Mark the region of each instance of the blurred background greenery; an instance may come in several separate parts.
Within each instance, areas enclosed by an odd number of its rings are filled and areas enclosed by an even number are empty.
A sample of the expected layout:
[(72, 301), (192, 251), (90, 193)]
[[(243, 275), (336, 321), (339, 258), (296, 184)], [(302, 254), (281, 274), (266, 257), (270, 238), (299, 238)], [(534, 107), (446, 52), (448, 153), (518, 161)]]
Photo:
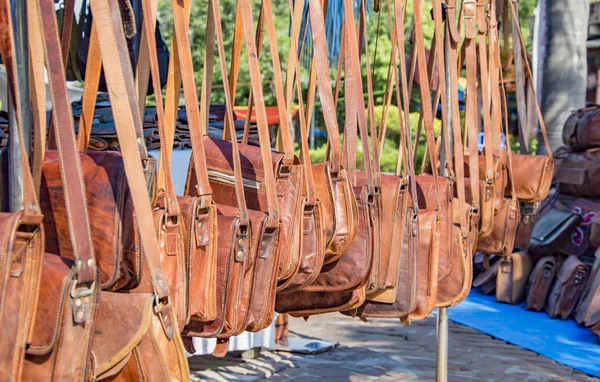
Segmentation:
[[(373, 71), (373, 87), (375, 94), (375, 105), (382, 105), (391, 48), (390, 33), (387, 23), (387, 9), (382, 0), (383, 14), (372, 12), (368, 17), (367, 36), (369, 37), (371, 64)], [(202, 70), (208, 0), (194, 0), (190, 22), (190, 40), (192, 44), (194, 65), (197, 82), (200, 85)], [(387, 132), (381, 162), (382, 171), (391, 172), (395, 170), (400, 140), (400, 116), (394, 95), (387, 120)], [(282, 68), (285, 73), (290, 42), (289, 33), (290, 22), (289, 1), (273, 1), (274, 20)], [(225, 41), (226, 62), (231, 62), (231, 48), (233, 44), (236, 0), (219, 0)], [(273, 73), (269, 46), (266, 39), (261, 54), (261, 71), (265, 93), (265, 104), (276, 106), (274, 87), (272, 83)], [(519, 0), (518, 5), (524, 37), (530, 50), (530, 34), (533, 12), (538, 0)], [(166, 42), (170, 45), (173, 23), (169, 0), (159, 0), (159, 17), (162, 32)], [(249, 91), (249, 77), (246, 60), (241, 60), (241, 64), (237, 91), (235, 97), (235, 105), (246, 105)], [(317, 134), (315, 141), (315, 149), (311, 150), (311, 159), (318, 162), (324, 159), (326, 152), (326, 141), (325, 134)], [(216, 103), (224, 103), (221, 73), (215, 69), (211, 102)], [(419, 115), (418, 100), (418, 88), (412, 92), (410, 120), (413, 137), (416, 131)], [(428, 47), (433, 37), (434, 26), (432, 19), (428, 16), (430, 7), (425, 3), (424, 22), (424, 34)], [(337, 115), (343, 135), (344, 108), (342, 87), (340, 101), (337, 106)], [(320, 131), (325, 131), (321, 111), (317, 106), (313, 126)], [(412, 9), (408, 6), (404, 27), (407, 37), (411, 31)], [(303, 86), (306, 90), (309, 72), (304, 68), (301, 77)], [(256, 22), (261, 0), (253, 0), (253, 8)], [(422, 160), (425, 149), (423, 144), (419, 144), (418, 163)], [(381, 116), (382, 106), (376, 106), (376, 114), (378, 123)], [(334, 82), (337, 66), (333, 65), (330, 71)], [(518, 149), (517, 139), (512, 139), (511, 146), (514, 150)], [(362, 151), (359, 144), (358, 162), (362, 161)], [(376, 39), (377, 41), (377, 55), (373, 58)], [(406, 53), (410, 51), (410, 44), (407, 40)], [(436, 119), (436, 129), (439, 129), (440, 121)], [(363, 75), (367, 72), (363, 63)], [(342, 0), (329, 0), (330, 3)], [(425, 142), (421, 136), (420, 141)]]

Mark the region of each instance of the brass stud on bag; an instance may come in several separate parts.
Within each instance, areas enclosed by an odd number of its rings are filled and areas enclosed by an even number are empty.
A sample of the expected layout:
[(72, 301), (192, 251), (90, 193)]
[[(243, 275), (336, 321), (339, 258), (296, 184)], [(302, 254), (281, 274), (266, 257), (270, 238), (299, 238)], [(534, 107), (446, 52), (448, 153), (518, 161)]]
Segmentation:
[(244, 252), (241, 250), (236, 253), (236, 260), (238, 261), (242, 261), (244, 257)]

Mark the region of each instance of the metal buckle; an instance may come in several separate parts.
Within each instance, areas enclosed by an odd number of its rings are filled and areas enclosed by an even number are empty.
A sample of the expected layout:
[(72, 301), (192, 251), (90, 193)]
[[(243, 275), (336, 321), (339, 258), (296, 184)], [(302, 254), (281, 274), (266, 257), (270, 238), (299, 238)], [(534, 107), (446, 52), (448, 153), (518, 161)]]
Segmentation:
[(174, 334), (173, 324), (169, 314), (165, 314), (166, 310), (167, 312), (172, 309), (170, 296), (165, 297), (167, 298), (161, 299), (158, 295), (154, 295), (154, 311), (158, 316), (167, 337), (170, 341), (173, 338)]
[(90, 305), (92, 302), (92, 295), (95, 289), (96, 281), (93, 281), (90, 285), (86, 287), (78, 284), (79, 283), (75, 280), (72, 287), (70, 295), (71, 295), (71, 306), (73, 317), (73, 321), (78, 324), (86, 322), (90, 317)]

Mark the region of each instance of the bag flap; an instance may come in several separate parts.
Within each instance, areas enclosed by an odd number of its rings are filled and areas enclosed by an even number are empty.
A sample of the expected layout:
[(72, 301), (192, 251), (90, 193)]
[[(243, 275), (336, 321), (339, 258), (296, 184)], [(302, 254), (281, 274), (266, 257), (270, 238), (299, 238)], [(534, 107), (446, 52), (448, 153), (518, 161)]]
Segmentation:
[(140, 342), (148, 330), (152, 316), (153, 295), (140, 293), (128, 294), (102, 292), (100, 306), (96, 314), (92, 353), (95, 360), (95, 374), (98, 378), (116, 365), (124, 366), (122, 362)]
[(554, 208), (552, 208), (540, 219), (538, 221), (534, 227), (532, 233), (532, 238), (540, 242), (544, 242), (548, 237), (552, 236), (555, 232), (572, 219), (578, 217), (578, 215), (574, 213)]
[(571, 255), (564, 262), (560, 268), (556, 276), (559, 281), (565, 284), (569, 279), (575, 272), (585, 274), (587, 275), (588, 270), (586, 265), (581, 262), (577, 256)]
[(31, 343), (26, 350), (27, 354), (36, 355), (45, 355), (52, 351), (58, 339), (60, 332), (63, 319), (63, 311), (69, 299), (74, 273), (73, 261), (51, 254), (45, 254), (43, 258), (41, 287), (39, 291), (39, 297), (37, 309), (34, 322), (34, 335)]
[(529, 281), (534, 284), (541, 274), (545, 269), (552, 269), (552, 278), (554, 275), (556, 264), (556, 260), (554, 256), (547, 256), (541, 258), (537, 263), (530, 276)]

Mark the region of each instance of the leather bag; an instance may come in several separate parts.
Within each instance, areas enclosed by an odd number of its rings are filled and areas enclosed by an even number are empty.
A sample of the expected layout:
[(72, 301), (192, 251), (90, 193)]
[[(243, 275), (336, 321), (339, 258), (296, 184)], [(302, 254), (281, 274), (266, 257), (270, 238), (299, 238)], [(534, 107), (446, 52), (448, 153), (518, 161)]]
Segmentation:
[(557, 251), (569, 238), (574, 229), (581, 223), (581, 216), (572, 212), (564, 211), (557, 208), (552, 208), (546, 212), (536, 224), (532, 233), (530, 251), (539, 255), (550, 255)]
[(529, 277), (527, 289), (526, 309), (539, 312), (543, 310), (546, 304), (547, 297), (555, 277), (557, 267), (556, 258), (553, 256), (546, 256), (539, 259)]
[(502, 257), (499, 263), (496, 281), (496, 297), (497, 301), (512, 304), (519, 304), (525, 297), (526, 288), (529, 277), (532, 270), (533, 264), (531, 257), (527, 252), (516, 252)]
[(569, 152), (565, 150), (558, 150), (556, 154), (557, 162), (557, 167), (555, 177), (556, 181), (560, 182), (562, 192), (566, 194), (583, 197), (600, 197), (600, 183), (597, 182), (600, 177), (600, 148), (592, 148), (585, 151), (579, 152)]
[[(521, 153), (513, 155), (513, 172), (512, 176), (514, 183), (515, 197), (519, 200), (525, 202), (539, 202), (546, 198), (551, 185), (554, 168), (554, 160), (542, 114), (536, 97), (534, 97), (536, 101), (536, 109), (539, 123), (547, 155), (529, 155), (525, 144), (521, 144)], [(522, 36), (515, 2), (511, 2), (513, 46), (514, 52), (517, 88), (517, 106), (521, 136), (523, 136), (527, 120), (525, 114), (526, 109), (524, 80), (526, 74), (529, 78), (533, 78), (527, 56), (524, 41)], [(532, 81), (527, 81), (531, 91), (535, 94)], [(510, 184), (506, 189), (507, 193), (511, 192)], [(525, 68), (526, 73), (522, 73)]]
[(473, 281), (473, 287), (478, 288), (485, 294), (489, 295), (495, 292), (497, 284), (497, 278), (498, 268), (501, 262), (502, 261), (498, 260), (492, 265), (487, 269), (478, 274)]
[(590, 326), (592, 317), (600, 310), (600, 272), (600, 250), (596, 250), (594, 257), (594, 262), (582, 294), (576, 307), (574, 317), (577, 322), (586, 326)]
[[(161, 269), (155, 233), (152, 226), (151, 209), (142, 164), (135, 141), (123, 139), (136, 137), (135, 126), (126, 122), (139, 121), (134, 116), (137, 108), (130, 108), (133, 102), (124, 102), (119, 109), (118, 125), (122, 126), (121, 142), (123, 149), (123, 159), (128, 169), (127, 174), (133, 197), (136, 214), (148, 268), (153, 280), (154, 294), (132, 294), (128, 295), (103, 292), (100, 305), (94, 315), (99, 296), (93, 293), (94, 283), (89, 287), (75, 284), (76, 280), (68, 275), (83, 266), (95, 266), (94, 261), (86, 261), (76, 267), (68, 260), (57, 256), (47, 257), (45, 264), (48, 268), (45, 273), (54, 282), (48, 284), (57, 287), (45, 289), (43, 303), (38, 310), (36, 327), (40, 330), (29, 349), (25, 379), (37, 380), (56, 379), (80, 380), (99, 379), (107, 375), (117, 380), (125, 368), (132, 372), (128, 378), (147, 376), (160, 380), (189, 379), (189, 372), (172, 305), (168, 301), (169, 292)], [(64, 168), (72, 167), (77, 170), (79, 162), (73, 134), (72, 122), (60, 59), (57, 30), (52, 1), (39, 2), (39, 11), (45, 32), (45, 46), (56, 115), (55, 126), (66, 134), (56, 134), (61, 155), (69, 155), (69, 160)], [(112, 96), (127, 101), (133, 101), (133, 78), (127, 68), (128, 60), (118, 52), (126, 52), (125, 43), (117, 2), (93, 2), (92, 9), (98, 18), (98, 33), (115, 37), (100, 42), (109, 84)], [(80, 196), (70, 206), (77, 206), (77, 213), (70, 213), (70, 219), (77, 215), (80, 220), (69, 225), (78, 229), (89, 229), (87, 213), (84, 202), (83, 185), (75, 175), (72, 179), (78, 187), (69, 187), (72, 191), (65, 194)], [(87, 246), (75, 253), (93, 253), (92, 241), (88, 234)], [(113, 325), (118, 313), (125, 314), (119, 325)], [(55, 321), (46, 320), (49, 314), (59, 318)], [(101, 347), (89, 349), (92, 335), (94, 345)], [(86, 242), (85, 237), (75, 242), (79, 245)], [(145, 319), (138, 320), (140, 311), (144, 313)], [(31, 27), (37, 24), (32, 20)]]
[(590, 223), (591, 223), (590, 232), (590, 239), (589, 237), (590, 244), (593, 248), (597, 248), (600, 247), (600, 214), (596, 214), (596, 215), (592, 217)]
[(581, 151), (594, 147), (600, 146), (600, 105), (592, 104), (573, 112), (568, 118), (564, 125), (562, 137), (564, 142), (572, 152)]
[(581, 222), (572, 232), (569, 239), (561, 249), (561, 252), (571, 255), (581, 256), (587, 252), (591, 245), (591, 237), (594, 217), (600, 214), (600, 203), (596, 203), (585, 199), (576, 199), (570, 206), (571, 211), (581, 216)]
[(546, 312), (553, 318), (568, 319), (585, 287), (589, 272), (587, 266), (582, 263), (576, 256), (569, 256), (562, 264), (556, 274), (556, 278), (549, 295), (546, 306)]

